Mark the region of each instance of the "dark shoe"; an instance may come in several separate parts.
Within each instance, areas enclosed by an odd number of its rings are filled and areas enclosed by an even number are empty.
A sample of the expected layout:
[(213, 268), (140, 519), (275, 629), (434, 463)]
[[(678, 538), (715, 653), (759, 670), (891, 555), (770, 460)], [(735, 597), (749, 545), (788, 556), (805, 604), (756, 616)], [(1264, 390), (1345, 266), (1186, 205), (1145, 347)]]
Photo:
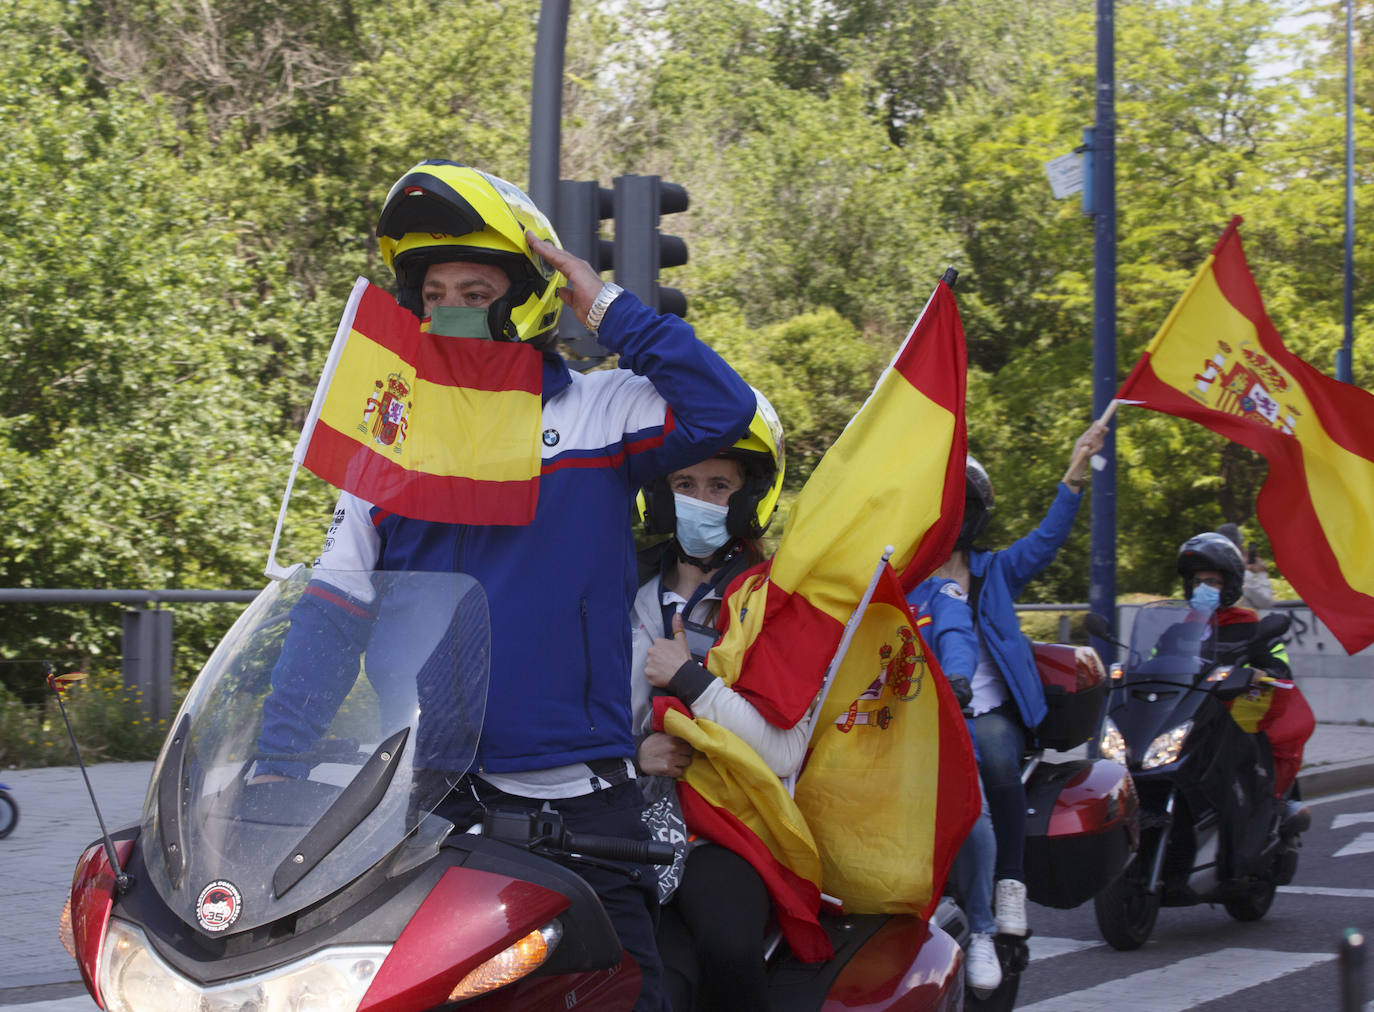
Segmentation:
[(1310, 827), (1311, 821), (1310, 810), (1299, 800), (1289, 800), (1284, 803), (1284, 809), (1279, 829), (1280, 836), (1285, 839), (1289, 839), (1303, 833)]
[(1275, 881), (1278, 886), (1288, 885), (1294, 878), (1298, 864), (1298, 849), (1299, 843), (1296, 839), (1285, 844), (1279, 853), (1275, 867)]

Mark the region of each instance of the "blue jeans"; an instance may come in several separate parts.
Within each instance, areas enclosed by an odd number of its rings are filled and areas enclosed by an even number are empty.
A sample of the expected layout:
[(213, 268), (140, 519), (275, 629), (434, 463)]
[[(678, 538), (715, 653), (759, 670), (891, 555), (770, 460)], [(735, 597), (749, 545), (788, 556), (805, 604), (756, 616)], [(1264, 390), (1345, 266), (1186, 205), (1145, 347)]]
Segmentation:
[(980, 784), (981, 813), (959, 850), (952, 869), (955, 883), (972, 931), (979, 934), (994, 934), (996, 930), (993, 913), (994, 869), (997, 848), (989, 812), (987, 797)]
[(972, 721), (979, 759), (979, 769), (996, 841), (995, 879), (1010, 878), (1024, 882), (1023, 857), (1026, 830), (1026, 799), (1020, 771), (1021, 759), (1026, 747), (1026, 732), (1013, 703), (1009, 702), (993, 710), (976, 716)]

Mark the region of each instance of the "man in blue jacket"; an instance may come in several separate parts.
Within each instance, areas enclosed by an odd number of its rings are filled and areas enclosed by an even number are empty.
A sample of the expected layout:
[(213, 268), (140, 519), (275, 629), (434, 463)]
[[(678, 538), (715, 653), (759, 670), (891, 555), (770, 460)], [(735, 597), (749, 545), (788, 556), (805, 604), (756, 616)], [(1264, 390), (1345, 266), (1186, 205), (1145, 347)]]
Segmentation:
[[(348, 493), (341, 495), (315, 574), (385, 570), (462, 571), (483, 584), (491, 618), (491, 678), (477, 760), (440, 810), (462, 830), (492, 804), (535, 810), (549, 802), (572, 831), (645, 839), (630, 717), (630, 609), (638, 585), (631, 527), (635, 494), (648, 480), (708, 458), (743, 435), (755, 411), (754, 393), (730, 368), (677, 317), (657, 314), (560, 247), (547, 221), (522, 192), (503, 180), (452, 162), (428, 161), (416, 165), (391, 188), (378, 225), (381, 254), (397, 276), (397, 302), (428, 318), (439, 308), (459, 308), (474, 337), (528, 341), (542, 350), (542, 455), (536, 516), (524, 526), (442, 524), (390, 514)], [(622, 872), (580, 865), (642, 972), (643, 985), (636, 1009), (663, 1008), (660, 964), (653, 940), (656, 875), (644, 867), (637, 881)], [(260, 750), (270, 756), (306, 752), (326, 729), (343, 694), (287, 673), (279, 663), (266, 706)], [(573, 373), (553, 346), (563, 303), (619, 357), (619, 369)], [(317, 633), (338, 626), (337, 606), (318, 602)], [(289, 637), (312, 635), (309, 619), (292, 625)]]

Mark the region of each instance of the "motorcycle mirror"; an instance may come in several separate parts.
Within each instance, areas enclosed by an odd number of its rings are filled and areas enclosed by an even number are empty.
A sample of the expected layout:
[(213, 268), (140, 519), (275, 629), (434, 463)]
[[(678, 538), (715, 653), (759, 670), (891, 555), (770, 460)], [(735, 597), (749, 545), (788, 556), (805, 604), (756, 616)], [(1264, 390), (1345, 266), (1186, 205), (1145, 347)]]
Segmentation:
[(1256, 641), (1268, 641), (1280, 638), (1287, 632), (1291, 624), (1291, 618), (1288, 614), (1271, 613), (1260, 619), (1254, 637)]
[(1106, 641), (1116, 646), (1125, 648), (1123, 644), (1113, 636), (1110, 625), (1106, 618), (1096, 613), (1091, 612), (1084, 618), (1084, 629), (1092, 636)]

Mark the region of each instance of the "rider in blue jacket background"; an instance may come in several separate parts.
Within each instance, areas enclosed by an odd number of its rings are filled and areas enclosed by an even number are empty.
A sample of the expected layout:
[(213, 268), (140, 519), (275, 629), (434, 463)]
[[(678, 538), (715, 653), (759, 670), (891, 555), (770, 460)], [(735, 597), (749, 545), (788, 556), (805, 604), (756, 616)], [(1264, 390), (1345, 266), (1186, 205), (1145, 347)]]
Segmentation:
[(953, 554), (935, 575), (954, 580), (968, 597), (978, 641), (978, 658), (971, 675), (971, 724), (983, 787), (997, 843), (994, 896), (996, 932), (1024, 936), (1027, 932), (1023, 853), (1026, 828), (1026, 799), (1020, 776), (1020, 760), (1048, 709), (1030, 645), (1021, 630), (1014, 603), (1031, 580), (1052, 561), (1071, 531), (1081, 499), (1090, 456), (1102, 447), (1106, 425), (1096, 422), (1076, 441), (1070, 464), (1044, 519), (1036, 528), (1002, 551), (974, 546), (987, 523), (993, 504), (993, 488), (985, 470), (972, 456), (967, 459), (964, 521)]

